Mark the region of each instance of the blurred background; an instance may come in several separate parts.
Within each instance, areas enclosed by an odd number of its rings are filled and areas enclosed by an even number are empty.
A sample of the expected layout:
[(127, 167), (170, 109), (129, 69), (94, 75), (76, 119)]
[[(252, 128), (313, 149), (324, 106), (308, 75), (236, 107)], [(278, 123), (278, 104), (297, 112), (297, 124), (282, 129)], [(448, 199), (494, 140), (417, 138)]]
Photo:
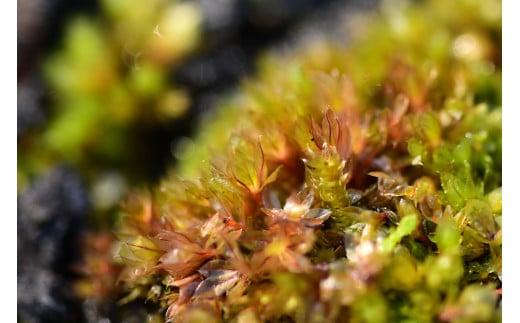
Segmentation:
[(99, 280), (98, 286), (79, 283), (86, 270), (80, 264), (91, 254), (110, 254), (111, 228), (118, 215), (119, 204), (130, 191), (152, 187), (175, 161), (205, 116), (245, 78), (254, 76), (256, 59), (268, 50), (283, 50), (318, 37), (330, 37), (347, 44), (349, 19), (355, 12), (373, 10), (377, 1), (321, 0), (77, 0), (17, 0), (17, 228), (18, 322), (150, 322), (142, 304), (116, 306), (119, 295), (103, 290), (118, 272), (109, 262), (91, 264), (89, 274)]

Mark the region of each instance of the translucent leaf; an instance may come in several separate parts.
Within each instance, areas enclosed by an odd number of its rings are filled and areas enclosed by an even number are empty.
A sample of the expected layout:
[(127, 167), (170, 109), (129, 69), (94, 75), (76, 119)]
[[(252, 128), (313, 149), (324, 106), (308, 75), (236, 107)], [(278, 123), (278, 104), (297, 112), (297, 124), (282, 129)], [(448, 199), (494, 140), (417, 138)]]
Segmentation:
[(203, 270), (199, 271), (202, 275), (206, 277), (197, 287), (193, 295), (195, 297), (203, 298), (208, 297), (216, 297), (224, 294), (237, 283), (241, 276), (239, 272), (234, 270), (211, 270), (209, 271)]
[(276, 192), (270, 189), (267, 189), (263, 191), (262, 197), (262, 201), (265, 208), (270, 209), (282, 209), (281, 204)]
[(443, 146), (442, 146), (438, 148), (433, 152), (433, 167), (435, 171), (441, 172), (450, 171), (453, 163), (453, 157), (450, 149), (453, 147)]
[(202, 226), (200, 230), (201, 237), (206, 237), (210, 235), (215, 232), (216, 229), (219, 228), (219, 230), (222, 223), (222, 218), (218, 215), (220, 214), (216, 213), (207, 219), (207, 220)]
[(363, 192), (359, 190), (353, 189), (349, 189), (348, 192), (349, 200), (350, 200), (352, 204), (354, 204), (360, 201), (363, 197)]
[[(249, 285), (249, 281), (246, 281), (248, 280), (242, 278), (238, 280), (236, 284), (228, 289), (226, 293), (227, 299), (227, 300), (230, 304), (234, 304), (238, 302), (244, 295)], [(244, 296), (247, 297), (247, 294)]]
[(316, 226), (320, 225), (324, 222), (331, 216), (332, 212), (331, 210), (325, 209), (311, 209), (307, 212), (306, 212), (303, 218), (303, 223), (308, 226)]
[(199, 271), (203, 276), (207, 277), (209, 276), (209, 272), (212, 271), (229, 267), (229, 265), (225, 260), (219, 259), (214, 259), (207, 262), (202, 266), (200, 267)]
[(416, 125), (417, 129), (419, 133), (423, 139), (428, 141), (432, 146), (436, 147), (440, 143), (441, 137), (441, 129), (440, 124), (436, 117), (431, 113), (425, 113), (419, 115)]
[(154, 243), (150, 240), (142, 236), (138, 236), (130, 242), (124, 243), (121, 245), (121, 249), (119, 250), (119, 254), (124, 261), (128, 264), (132, 266), (142, 266), (148, 268), (156, 263), (162, 253)]
[(435, 236), (432, 240), (434, 239), (438, 247), (441, 252), (449, 250), (460, 245), (462, 238), (460, 233), (456, 222), (452, 216), (446, 213), (439, 221), (437, 225)]
[(486, 202), (478, 200), (470, 200), (467, 204), (462, 211), (463, 215), (467, 222), (469, 226), (475, 229), (480, 235), (486, 239), (491, 240), (493, 239), (497, 231), (497, 226), (493, 215), (489, 206)]
[(474, 199), (479, 198), (482, 194), (482, 190), (480, 186), (475, 185), (469, 174), (460, 173), (452, 174), (444, 171), (441, 175), (441, 182), (443, 189), (445, 198), (447, 203), (453, 207), (454, 211), (458, 211), (464, 206), (466, 201), (470, 199)]
[(413, 187), (414, 192), (413, 197), (413, 199), (416, 203), (421, 201), (428, 196), (435, 196), (437, 192), (436, 185), (435, 181), (430, 177), (424, 176), (419, 178), (414, 182)]
[(280, 165), (265, 178), (262, 182), (260, 188), (259, 186), (259, 190), (263, 189), (266, 186), (272, 183), (277, 179), (278, 175), (282, 168), (282, 166)]
[(469, 139), (465, 139), (456, 146), (455, 147), (453, 151), (453, 157), (455, 162), (459, 164), (462, 164), (470, 162), (471, 156), (471, 142)]
[(420, 214), (419, 212), (412, 202), (404, 198), (401, 198), (397, 204), (397, 211), (398, 215), (402, 218), (409, 215), (413, 215), (417, 217), (418, 218), (420, 218)]

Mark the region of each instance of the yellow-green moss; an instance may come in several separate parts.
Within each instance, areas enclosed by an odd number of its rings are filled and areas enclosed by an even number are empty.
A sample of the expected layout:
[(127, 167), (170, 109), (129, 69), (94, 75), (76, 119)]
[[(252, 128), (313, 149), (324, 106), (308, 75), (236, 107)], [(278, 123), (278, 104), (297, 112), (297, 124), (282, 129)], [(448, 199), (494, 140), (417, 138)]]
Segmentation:
[[(197, 137), (186, 145), (181, 161), (142, 204), (148, 208), (128, 208), (118, 230), (127, 234), (122, 239), (123, 282), (140, 290), (131, 297), (145, 297), (152, 284), (162, 282), (164, 289), (153, 299), (164, 312), (166, 321), (179, 323), (189, 318), (230, 322), (255, 321), (324, 322), (499, 322), (501, 317), (501, 1), (455, 1), (439, 0), (413, 4), (384, 2), (377, 19), (365, 26), (347, 47), (324, 40), (285, 54), (269, 54), (261, 61), (257, 78), (246, 80), (237, 93), (202, 123)], [(130, 249), (142, 249), (143, 261), (127, 255)]]

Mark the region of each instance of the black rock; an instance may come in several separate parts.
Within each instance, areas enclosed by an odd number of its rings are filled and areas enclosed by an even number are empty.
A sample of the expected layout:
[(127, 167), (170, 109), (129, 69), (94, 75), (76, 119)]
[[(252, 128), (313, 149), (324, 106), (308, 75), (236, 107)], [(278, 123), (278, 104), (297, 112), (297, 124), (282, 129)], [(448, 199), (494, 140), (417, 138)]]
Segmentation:
[(81, 257), (78, 238), (84, 227), (84, 221), (89, 209), (87, 191), (78, 176), (72, 169), (64, 166), (59, 166), (46, 175), (33, 182), (18, 198), (17, 238), (18, 308), (18, 317), (21, 322), (82, 322), (80, 304), (74, 299), (69, 283), (75, 275), (71, 265)]
[(17, 137), (21, 136), (29, 130), (45, 122), (46, 116), (42, 106), (43, 106), (42, 101), (44, 92), (42, 83), (34, 77), (27, 77), (20, 81), (17, 88)]

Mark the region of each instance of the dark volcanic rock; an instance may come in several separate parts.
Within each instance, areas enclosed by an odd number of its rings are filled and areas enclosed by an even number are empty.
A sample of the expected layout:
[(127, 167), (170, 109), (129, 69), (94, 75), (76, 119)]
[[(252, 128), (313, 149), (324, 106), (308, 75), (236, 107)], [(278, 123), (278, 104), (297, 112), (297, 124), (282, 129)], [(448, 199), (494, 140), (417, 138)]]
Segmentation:
[(82, 322), (81, 313), (68, 285), (69, 281), (74, 275), (71, 267), (80, 255), (78, 251), (78, 238), (83, 226), (84, 219), (89, 209), (87, 193), (82, 183), (74, 171), (61, 165), (48, 174), (36, 180), (18, 199), (17, 240), (18, 238), (17, 257), (18, 287), (17, 291), (18, 303), (18, 317), (21, 322)]
[(19, 81), (17, 89), (17, 136), (21, 136), (28, 130), (41, 124), (45, 121), (45, 113), (42, 108), (43, 92), (44, 94), (43, 86), (40, 81), (36, 80), (35, 77), (29, 77)]

